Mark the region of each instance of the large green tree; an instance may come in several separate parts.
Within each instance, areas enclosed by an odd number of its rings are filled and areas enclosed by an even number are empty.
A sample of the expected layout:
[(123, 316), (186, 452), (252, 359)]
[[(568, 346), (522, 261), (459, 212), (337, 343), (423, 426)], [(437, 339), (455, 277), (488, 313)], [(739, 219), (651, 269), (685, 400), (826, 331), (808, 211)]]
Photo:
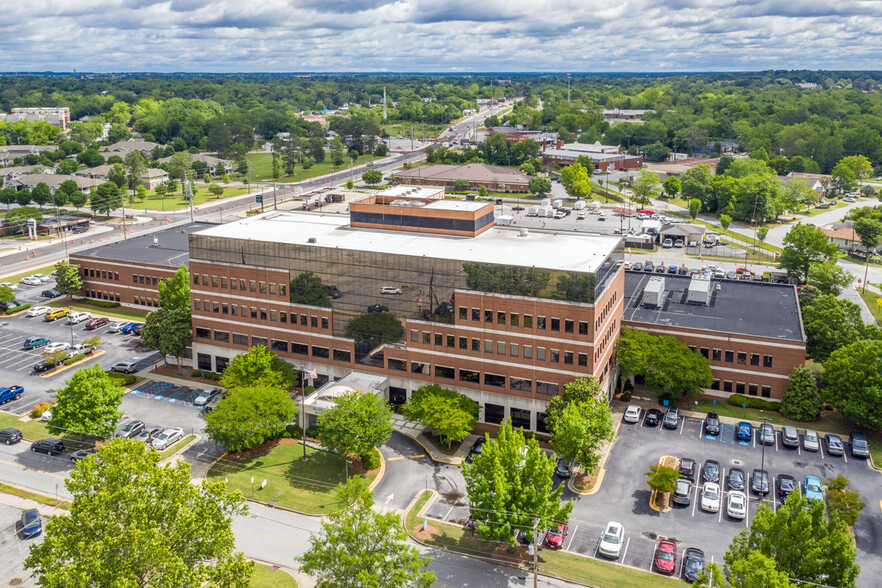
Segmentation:
[(84, 286), (82, 278), (80, 275), (80, 266), (63, 260), (55, 264), (54, 269), (56, 273), (56, 289), (63, 294), (71, 296), (72, 295), (78, 294), (82, 291)]
[(117, 185), (113, 182), (108, 181), (98, 186), (94, 194), (92, 195), (90, 205), (92, 210), (97, 214), (110, 215), (111, 212), (122, 206), (122, 196)]
[(228, 364), (219, 383), (224, 387), (230, 389), (247, 386), (261, 386), (272, 387), (287, 392), (297, 384), (299, 380), (298, 374), (293, 367), (264, 346), (257, 345), (250, 348), (247, 353), (235, 356)]
[(849, 481), (844, 475), (840, 474), (828, 481), (827, 486), (827, 499), (828, 507), (831, 512), (835, 512), (844, 523), (849, 526), (854, 526), (861, 512), (866, 505), (857, 491), (849, 489)]
[(604, 441), (611, 441), (614, 437), (614, 426), (609, 403), (605, 395), (567, 404), (564, 407), (551, 430), (551, 442), (556, 451), (569, 461), (586, 470), (590, 470), (599, 464), (601, 455), (600, 451)]
[(159, 468), (160, 455), (137, 440), (118, 439), (99, 450), (98, 457), (79, 461), (64, 484), (73, 496), (70, 514), (55, 514), (46, 524), (44, 542), (33, 544), (24, 565), (33, 573), (38, 584), (46, 588), (69, 588), (73, 586), (125, 586), (135, 588), (178, 588), (184, 586), (210, 586), (220, 588), (245, 588), (249, 586), (253, 564), (235, 551), (235, 540), (231, 527), (232, 518), (248, 513), (240, 492), (228, 492), (223, 482), (204, 481), (200, 484), (191, 483), (189, 465), (182, 462)]
[(863, 248), (867, 252), (865, 268), (865, 275), (863, 283), (862, 291), (866, 291), (866, 284), (868, 277), (868, 270), (869, 262), (871, 257), (870, 253), (874, 251), (879, 246), (882, 241), (882, 222), (876, 219), (870, 218), (858, 218), (854, 223), (853, 228), (859, 237)]
[(829, 242), (825, 234), (817, 227), (797, 223), (787, 234), (784, 239), (784, 247), (779, 259), (780, 266), (787, 270), (788, 274), (799, 278), (802, 283), (806, 282), (809, 272), (812, 263), (821, 262), (835, 258), (838, 253), (838, 249), (836, 245)]
[(206, 432), (211, 439), (225, 446), (227, 450), (233, 452), (252, 448), (266, 441), (280, 437), (294, 420), (297, 414), (297, 409), (288, 392), (276, 387), (257, 384), (253, 385), (237, 387), (227, 391), (215, 408), (205, 416)]
[(165, 356), (169, 355), (177, 359), (178, 370), (181, 370), (182, 360), (192, 340), (192, 334), (190, 312), (176, 309), (171, 310), (162, 307), (149, 313), (143, 326), (141, 336), (145, 345), (156, 349)]
[(775, 512), (766, 504), (760, 505), (749, 527), (736, 535), (725, 555), (725, 572), (728, 578), (736, 571), (737, 562), (749, 559), (752, 552), (758, 552), (774, 561), (778, 569), (791, 580), (828, 586), (853, 587), (861, 567), (855, 562), (856, 549), (843, 521), (833, 512), (828, 518), (824, 502), (810, 502), (798, 492), (793, 492)]
[(383, 178), (382, 171), (374, 169), (369, 169), (362, 174), (362, 179), (366, 184), (371, 185), (375, 185), (381, 183)]
[(427, 384), (414, 391), (409, 400), (400, 409), (402, 414), (411, 420), (422, 422), (425, 426), (433, 428), (436, 434), (446, 440), (449, 446), (451, 442), (460, 442), (470, 433), (479, 413), (480, 407), (478, 403), (464, 395), (452, 390), (444, 388), (437, 384)]
[(109, 437), (116, 428), (118, 419), (123, 415), (118, 409), (122, 401), (124, 393), (123, 389), (111, 380), (106, 371), (96, 364), (76, 371), (71, 379), (67, 381), (65, 386), (57, 390), (57, 402), (53, 405), (51, 418), (48, 423), (49, 429), (58, 432), (70, 432), (104, 438)]
[(821, 362), (826, 361), (832, 352), (859, 340), (869, 338), (877, 338), (878, 329), (864, 325), (859, 307), (855, 303), (837, 298), (831, 294), (817, 296), (812, 300), (802, 303), (803, 326), (806, 336), (806, 352), (809, 357)]
[(842, 415), (859, 425), (874, 429), (882, 428), (882, 372), (878, 369), (882, 362), (882, 340), (860, 340), (832, 352), (829, 358), (824, 363), (822, 381), (825, 385), (823, 393), (825, 400), (839, 409)]
[(332, 307), (330, 298), (320, 277), (311, 272), (303, 272), (294, 277), (290, 280), (289, 297), (291, 302), (295, 304), (301, 304), (324, 307)]
[(626, 381), (632, 376), (643, 375), (650, 369), (650, 353), (654, 346), (655, 338), (644, 331), (627, 328), (623, 328), (617, 341), (616, 350), (616, 356), (620, 374), (620, 392), (623, 392)]
[(585, 167), (578, 163), (574, 164), (561, 169), (560, 173), (561, 179), (561, 183), (568, 195), (580, 199), (588, 196), (591, 192), (590, 177), (590, 173)]
[(649, 205), (652, 198), (658, 197), (661, 185), (658, 175), (647, 170), (641, 170), (640, 174), (634, 182), (632, 188), (636, 202), (641, 205)]
[(561, 502), (563, 484), (554, 489), (553, 478), (555, 463), (554, 457), (545, 454), (533, 438), (526, 441), (523, 432), (514, 429), (507, 418), (503, 423), (496, 439), (487, 439), (482, 451), (471, 464), (463, 464), (463, 470), (472, 518), (477, 522), (477, 531), (484, 541), (505, 542), (514, 545), (516, 531), (532, 534), (534, 523), (538, 518), (539, 529), (545, 529), (568, 520), (573, 505), (573, 501)]
[(44, 182), (38, 182), (31, 191), (30, 196), (31, 200), (39, 206), (41, 207), (51, 200), (51, 191), (48, 185)]
[(298, 558), (302, 571), (317, 579), (317, 588), (376, 588), (385, 587), (408, 588), (429, 588), (435, 581), (435, 574), (425, 569), (432, 559), (422, 557), (417, 549), (407, 543), (407, 532), (402, 528), (398, 514), (393, 512), (378, 513), (373, 507), (374, 502), (367, 484), (362, 478), (356, 477), (338, 487), (339, 506), (323, 521), (321, 532), (311, 535), (309, 551)]
[(363, 392), (353, 390), (335, 398), (334, 406), (322, 412), (317, 419), (318, 437), (326, 446), (341, 453), (362, 456), (387, 442), (391, 437), (393, 431), (391, 410), (383, 398), (373, 391)]
[(790, 419), (805, 422), (816, 421), (820, 416), (822, 405), (822, 399), (817, 387), (816, 379), (811, 369), (806, 366), (797, 366), (790, 374), (788, 384), (782, 396), (780, 413)]
[(708, 359), (689, 349), (685, 344), (670, 336), (655, 336), (631, 329), (623, 329), (617, 344), (617, 359), (621, 372), (623, 390), (624, 380), (633, 375), (643, 375), (647, 385), (658, 393), (664, 399), (675, 400), (683, 396), (699, 394), (713, 382), (713, 376)]
[(838, 295), (842, 289), (846, 287), (854, 281), (854, 276), (846, 269), (838, 265), (835, 260), (829, 259), (825, 261), (810, 263), (807, 283), (814, 286), (823, 294), (827, 294)]
[(160, 306), (169, 310), (176, 310), (185, 311), (188, 315), (191, 313), (190, 298), (190, 274), (187, 265), (181, 265), (176, 271), (174, 277), (159, 281), (157, 285), (159, 297)]

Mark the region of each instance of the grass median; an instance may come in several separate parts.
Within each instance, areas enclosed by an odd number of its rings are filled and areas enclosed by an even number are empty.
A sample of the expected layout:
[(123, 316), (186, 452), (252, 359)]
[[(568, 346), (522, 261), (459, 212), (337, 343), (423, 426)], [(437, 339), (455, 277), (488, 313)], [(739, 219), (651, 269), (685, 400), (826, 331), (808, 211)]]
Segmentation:
[(868, 290), (860, 291), (860, 294), (877, 323), (878, 324), (882, 324), (882, 305), (877, 301), (882, 300), (882, 296), (874, 292)]
[[(277, 182), (297, 182), (328, 174), (349, 170), (350, 159), (344, 154), (344, 164), (334, 168), (330, 154), (324, 162), (315, 164), (308, 169), (303, 169), (298, 163), (292, 175), (284, 175), (278, 178)], [(272, 155), (268, 153), (248, 153), (246, 157), (249, 167), (248, 177), (252, 185), (257, 182), (272, 182)], [(369, 154), (359, 156), (357, 161), (353, 163), (354, 167), (379, 159)], [(363, 170), (358, 173), (353, 172), (353, 180), (360, 180)]]
[(55, 268), (54, 264), (35, 268), (33, 268), (26, 271), (4, 276), (2, 277), (2, 281), (7, 281), (16, 284), (23, 278), (29, 276), (39, 273), (49, 275)]
[(288, 573), (279, 569), (274, 570), (266, 565), (255, 562), (255, 568), (249, 584), (250, 588), (297, 588), (298, 585), (295, 579)]
[(170, 447), (164, 450), (160, 455), (160, 460), (166, 459), (170, 457), (179, 451), (196, 438), (196, 434), (192, 434), (186, 436), (182, 439)]

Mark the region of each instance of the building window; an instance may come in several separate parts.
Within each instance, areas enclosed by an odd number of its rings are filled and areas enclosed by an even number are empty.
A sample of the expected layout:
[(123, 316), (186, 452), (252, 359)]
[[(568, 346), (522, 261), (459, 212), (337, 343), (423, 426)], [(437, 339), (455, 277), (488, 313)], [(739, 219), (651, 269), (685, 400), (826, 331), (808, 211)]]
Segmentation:
[(267, 313), (267, 309), (261, 307), (260, 312), (260, 320), (265, 321), (266, 321), (268, 316)]
[(227, 343), (230, 339), (229, 332), (214, 330), (214, 337), (215, 341)]
[(730, 350), (726, 350), (725, 353), (725, 362), (730, 363), (734, 362), (734, 352)]
[(526, 314), (524, 316), (524, 322), (523, 326), (526, 328), (532, 328), (533, 324), (533, 319), (532, 315)]
[(300, 314), (300, 325), (303, 326), (307, 326), (308, 322), (308, 315), (304, 314)]
[(202, 285), (207, 287), (208, 285), (209, 287), (209, 279), (208, 274), (202, 274)]
[(467, 307), (459, 307), (459, 318), (462, 320), (466, 320), (468, 315), (468, 311)]
[(275, 294), (276, 296), (276, 284), (274, 283), (269, 283), (269, 294), (274, 296)]
[(711, 389), (716, 390), (720, 390), (720, 385), (721, 383), (719, 379), (714, 379), (711, 386)]
[(238, 314), (238, 306), (234, 304), (232, 305), (231, 306), (231, 315), (233, 316), (237, 316)]
[(211, 333), (210, 329), (199, 327), (195, 327), (195, 337), (201, 339), (211, 339)]
[(588, 363), (588, 354), (586, 353), (579, 353), (578, 356), (578, 365), (583, 367), (587, 367)]
[(574, 364), (573, 363), (573, 352), (571, 351), (564, 351), (564, 363), (570, 365)]
[(480, 375), (478, 371), (463, 369), (459, 369), (459, 380), (467, 382), (479, 383), (480, 379)]
[(277, 320), (277, 311), (272, 309), (270, 309), (270, 321), (272, 322), (276, 322)]
[(523, 348), (523, 357), (526, 359), (531, 359), (532, 357), (532, 346), (528, 345), (524, 345)]
[(288, 342), (284, 340), (279, 340), (273, 339), (271, 342), (271, 350), (279, 352), (288, 352)]
[(772, 367), (772, 356), (770, 355), (764, 355), (763, 358), (763, 367), (770, 368)]
[(237, 280), (231, 278), (230, 281), (230, 289), (233, 290), (237, 290)]
[(280, 322), (283, 323), (287, 323), (287, 312), (285, 311), (280, 311)]
[(550, 361), (554, 363), (559, 363), (560, 357), (560, 353), (558, 349), (551, 349), (550, 352)]
[(252, 347), (260, 345), (266, 347), (268, 346), (268, 341), (266, 337), (252, 336), (251, 340), (252, 342)]
[(435, 369), (435, 377), (443, 378), (448, 379), (453, 379), (455, 375), (455, 370), (451, 367), (437, 366), (436, 364)]
[(232, 338), (234, 344), (244, 346), (248, 346), (248, 336), (244, 334), (233, 333)]
[(198, 369), (205, 371), (211, 371), (212, 367), (211, 362), (211, 356), (207, 354), (198, 353), (197, 356), (197, 365)]
[(468, 349), (468, 338), (460, 335), (459, 340), (459, 348), (462, 349)]
[(407, 371), (407, 365), (405, 360), (390, 358), (388, 360), (388, 369), (392, 370), (401, 371)]
[(546, 359), (546, 348), (542, 347), (537, 347), (537, 360), (540, 361), (545, 361)]
[(519, 345), (514, 343), (511, 343), (509, 347), (510, 351), (510, 355), (513, 357), (519, 357)]
[(319, 358), (329, 358), (330, 356), (329, 348), (316, 346), (312, 346), (312, 356)]
[(560, 331), (560, 319), (558, 318), (552, 318), (551, 321), (551, 331), (555, 331), (556, 332)]
[(472, 338), (471, 341), (471, 350), (474, 351), (479, 352), (480, 350), (480, 339), (476, 338)]
[(750, 357), (750, 365), (753, 366), (759, 366), (760, 361), (760, 357), (759, 354), (756, 354), (752, 353)]
[(351, 354), (348, 350), (343, 350), (333, 349), (333, 359), (336, 361), (350, 363), (351, 361)]
[(545, 382), (537, 381), (536, 393), (544, 395), (553, 396), (558, 394), (558, 384)]
[(513, 377), (509, 377), (509, 389), (525, 392), (532, 392), (532, 380)]
[(419, 334), (418, 330), (411, 330), (411, 341), (414, 342), (418, 342), (419, 340)]
[(713, 349), (712, 356), (712, 360), (715, 361), (721, 361), (722, 355), (722, 351), (719, 349)]
[(446, 335), (446, 347), (451, 348), (455, 347), (455, 339), (454, 335), (450, 334)]
[(287, 286), (283, 284), (280, 284), (279, 287), (279, 292), (280, 296), (285, 296), (286, 294)]
[(250, 280), (249, 283), (249, 291), (252, 292), (256, 292), (257, 286), (257, 284), (255, 280)]
[(505, 355), (506, 349), (506, 343), (501, 341), (497, 341), (497, 346), (496, 353), (500, 355)]
[(228, 288), (228, 278), (226, 277), (222, 277), (220, 278), (221, 282), (221, 288), (226, 289)]
[(219, 283), (218, 278), (217, 276), (213, 275), (211, 277), (211, 287), (213, 288), (217, 288)]
[(696, 347), (698, 346), (690, 345), (688, 346), (690, 350), (691, 351), (695, 353), (696, 353), (698, 348)]
[(700, 349), (701, 355), (706, 358), (709, 358), (709, 348), (705, 348), (703, 347), (701, 348)]
[(194, 285), (198, 285), (199, 283), (199, 274), (193, 274), (193, 281)]
[(723, 391), (726, 392), (730, 392), (730, 394), (733, 390), (732, 383), (732, 381), (725, 380), (723, 383)]
[(538, 316), (537, 319), (537, 329), (541, 330), (545, 330), (546, 326), (546, 317), (542, 316)]
[(435, 345), (438, 346), (442, 346), (443, 344), (443, 334), (439, 333), (435, 333), (434, 335)]
[(329, 329), (329, 319), (326, 317), (321, 317), (321, 328), (325, 330)]
[(247, 290), (247, 284), (246, 280), (242, 279), (239, 279), (239, 289), (243, 292)]
[(319, 323), (318, 322), (318, 317), (314, 316), (310, 316), (310, 326), (313, 328), (318, 328)]
[(505, 376), (485, 373), (484, 376), (484, 381), (485, 385), (489, 386), (500, 387), (505, 387)]
[(257, 319), (257, 308), (255, 307), (250, 307), (250, 317), (253, 319)]
[[(114, 279), (115, 281), (119, 281), (119, 274), (118, 272), (114, 272)], [(155, 283), (154, 284), (155, 286)]]
[(741, 382), (736, 382), (735, 392), (739, 394), (744, 394), (745, 392), (745, 383)]
[(138, 276), (137, 274), (133, 274), (133, 283), (136, 284), (138, 283)]
[(492, 354), (493, 351), (492, 340), (484, 340), (484, 352), (490, 354)]
[(497, 311), (497, 324), (501, 324), (504, 325), (506, 324), (506, 312), (504, 311)]
[(757, 396), (758, 394), (758, 385), (752, 383), (748, 385), (748, 394), (751, 396)]
[(574, 333), (574, 321), (569, 319), (565, 319), (564, 324), (564, 329), (566, 333)]
[(221, 307), (222, 314), (229, 314), (229, 306), (227, 303), (223, 303), (222, 302)]
[(299, 355), (308, 355), (308, 345), (291, 341), (291, 353)]
[(411, 373), (426, 375), (429, 375), (430, 371), (430, 364), (425, 363), (421, 362), (413, 361), (411, 363)]
[(493, 311), (491, 310), (485, 310), (484, 313), (484, 320), (489, 323), (493, 321)]
[(519, 326), (519, 314), (517, 313), (510, 313), (510, 325), (513, 326)]
[(200, 312), (202, 308), (201, 301), (202, 300), (196, 299), (194, 301), (194, 310), (200, 310)]
[(474, 321), (480, 321), (480, 309), (478, 308), (472, 308), (471, 311), (471, 320)]
[(267, 287), (266, 282), (260, 281), (259, 284), (259, 293), (264, 294), (266, 294), (267, 290)]
[(587, 335), (588, 333), (588, 322), (584, 321), (579, 321), (579, 334), (583, 335)]
[(761, 387), (761, 396), (765, 398), (770, 398), (771, 394), (771, 387), (769, 386), (765, 386), (765, 385)]
[(430, 332), (424, 331), (422, 333), (422, 343), (428, 346), (431, 342), (431, 336)]
[(738, 356), (737, 361), (738, 364), (746, 364), (747, 359), (747, 355), (746, 352), (738, 352)]

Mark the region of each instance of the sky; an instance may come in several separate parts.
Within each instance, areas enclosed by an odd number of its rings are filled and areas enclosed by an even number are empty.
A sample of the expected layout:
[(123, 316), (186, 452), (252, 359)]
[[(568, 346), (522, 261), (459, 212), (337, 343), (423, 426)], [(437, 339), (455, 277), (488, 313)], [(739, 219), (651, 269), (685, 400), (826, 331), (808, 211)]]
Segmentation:
[(878, 0), (219, 0), (30, 0), (6, 2), (0, 28), (0, 71), (157, 72), (591, 72), (744, 71), (775, 69), (882, 70), (882, 3)]

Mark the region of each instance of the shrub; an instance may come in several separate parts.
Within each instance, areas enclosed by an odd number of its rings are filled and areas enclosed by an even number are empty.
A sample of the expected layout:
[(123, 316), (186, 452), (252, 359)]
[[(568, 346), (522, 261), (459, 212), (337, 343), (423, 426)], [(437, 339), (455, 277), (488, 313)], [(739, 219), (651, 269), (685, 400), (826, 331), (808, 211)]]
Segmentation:
[(131, 374), (122, 374), (117, 372), (113, 372), (108, 374), (108, 376), (113, 382), (119, 386), (124, 387), (132, 385), (137, 381), (137, 377)]
[(630, 401), (632, 396), (631, 391), (626, 390), (621, 396), (621, 401), (626, 402)]
[(79, 303), (102, 308), (116, 308), (121, 306), (120, 302), (87, 298), (77, 299), (77, 303)]
[(32, 409), (30, 414), (31, 418), (40, 418), (45, 412), (45, 411), (49, 409), (51, 405), (47, 402), (43, 402), (34, 406)]
[(302, 432), (299, 426), (292, 424), (286, 426), (285, 434), (283, 434), (283, 438), (288, 438), (297, 439), (301, 438)]
[(219, 381), (223, 375), (218, 373), (205, 370), (193, 370), (191, 373), (193, 377), (198, 377), (206, 379), (213, 381)]
[(377, 469), (380, 465), (381, 459), (379, 452), (375, 449), (374, 449), (369, 452), (362, 455), (361, 457), (363, 466), (366, 471)]
[(744, 405), (748, 408), (760, 409), (764, 410), (779, 411), (781, 403), (776, 401), (769, 401), (759, 398), (750, 396), (746, 396), (742, 394), (734, 394), (728, 397), (728, 403), (733, 406), (740, 406)]
[(13, 314), (20, 311), (30, 308), (32, 305), (28, 303), (26, 304), (21, 305), (8, 309), (5, 314)]

